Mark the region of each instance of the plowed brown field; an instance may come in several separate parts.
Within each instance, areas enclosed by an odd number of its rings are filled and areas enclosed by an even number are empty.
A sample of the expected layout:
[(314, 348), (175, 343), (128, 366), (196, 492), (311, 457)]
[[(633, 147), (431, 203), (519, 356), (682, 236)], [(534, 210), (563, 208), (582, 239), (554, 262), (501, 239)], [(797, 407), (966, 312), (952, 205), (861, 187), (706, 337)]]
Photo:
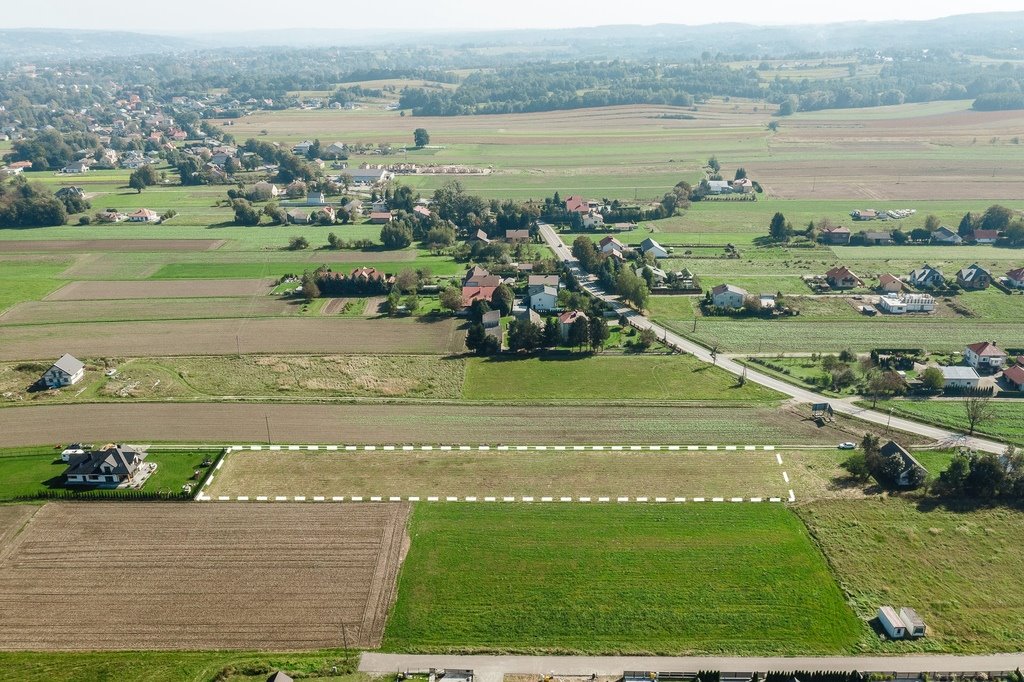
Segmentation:
[(18, 536), (0, 547), (0, 650), (249, 649), (297, 650), (336, 647), (374, 647), (380, 642), (399, 567), (409, 507), (402, 504), (309, 505), (50, 503), (38, 510)]
[(225, 244), (226, 240), (182, 239), (96, 239), (92, 240), (0, 240), (0, 253), (47, 252), (76, 253), (105, 252), (159, 252), (163, 251), (176, 252), (203, 251), (214, 250)]
[(268, 293), (273, 285), (274, 279), (238, 279), (234, 280), (171, 280), (149, 281), (80, 281), (72, 282), (47, 296), (44, 300), (53, 301), (170, 298), (239, 297), (244, 297)]

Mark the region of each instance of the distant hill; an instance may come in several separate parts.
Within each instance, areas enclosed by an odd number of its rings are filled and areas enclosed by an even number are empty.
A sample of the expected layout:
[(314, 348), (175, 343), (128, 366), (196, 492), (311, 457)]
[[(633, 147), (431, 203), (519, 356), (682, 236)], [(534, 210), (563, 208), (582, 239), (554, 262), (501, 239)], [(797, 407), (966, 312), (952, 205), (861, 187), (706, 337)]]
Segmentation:
[(640, 58), (649, 57), (689, 59), (707, 52), (763, 57), (865, 50), (947, 50), (1006, 55), (1016, 53), (1024, 35), (1024, 12), (968, 14), (924, 21), (854, 22), (813, 25), (758, 26), (736, 22), (694, 26), (674, 24), (602, 26), (567, 29), (464, 32), (426, 31), (413, 32), (341, 29), (282, 29), (278, 31), (191, 33), (187, 35), (151, 35), (129, 32), (50, 29), (0, 29), (0, 59), (143, 54), (217, 48), (288, 47), (335, 47), (364, 48), (374, 46), (441, 47), (471, 50), (478, 48), (535, 48), (527, 51), (529, 57), (550, 56), (589, 58)]

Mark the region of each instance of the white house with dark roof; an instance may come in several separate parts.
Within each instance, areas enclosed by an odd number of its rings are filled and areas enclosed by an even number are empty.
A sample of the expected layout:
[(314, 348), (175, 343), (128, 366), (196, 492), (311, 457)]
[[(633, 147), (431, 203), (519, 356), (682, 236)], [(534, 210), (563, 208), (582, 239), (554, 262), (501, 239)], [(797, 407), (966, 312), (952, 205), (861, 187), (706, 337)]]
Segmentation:
[(651, 254), (657, 259), (661, 259), (670, 257), (668, 251), (652, 238), (649, 237), (641, 242), (640, 247), (641, 251), (646, 255)]
[(945, 280), (943, 272), (926, 264), (924, 266), (909, 273), (907, 283), (917, 288), (924, 289), (941, 287), (945, 286)]
[(101, 449), (71, 456), (69, 463), (64, 475), (67, 485), (83, 485), (114, 488), (129, 487), (140, 487), (149, 476), (156, 469), (156, 465), (144, 465), (145, 454), (129, 446), (110, 444)]
[(85, 369), (83, 363), (69, 354), (64, 354), (61, 358), (56, 361), (42, 376), (40, 380), (42, 384), (49, 388), (58, 388), (75, 384), (83, 378)]

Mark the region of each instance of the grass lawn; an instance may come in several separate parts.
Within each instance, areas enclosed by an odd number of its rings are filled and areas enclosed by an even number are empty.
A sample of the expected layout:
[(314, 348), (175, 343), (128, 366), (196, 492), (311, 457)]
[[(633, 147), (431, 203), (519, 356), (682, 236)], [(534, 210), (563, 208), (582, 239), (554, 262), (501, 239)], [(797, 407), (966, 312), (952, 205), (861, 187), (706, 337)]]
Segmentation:
[(51, 682), (87, 680), (117, 680), (125, 682), (206, 682), (214, 679), (226, 682), (240, 682), (244, 680), (265, 680), (273, 671), (282, 670), (296, 678), (315, 679), (324, 682), (365, 682), (368, 677), (356, 671), (358, 660), (357, 653), (341, 650), (324, 650), (312, 652), (273, 653), (265, 652), (93, 652), (77, 653), (55, 652), (0, 652), (0, 666), (10, 678), (28, 682)]
[(383, 649), (390, 651), (488, 651), (680, 654), (684, 653), (789, 654), (847, 652), (863, 632), (798, 518), (782, 505), (494, 505), (416, 505), (410, 529), (412, 545), (400, 575), (397, 603), (386, 627)]
[[(59, 452), (51, 447), (0, 449), (0, 501), (7, 501), (20, 497), (28, 497), (56, 490), (64, 489), (62, 475), (68, 465), (60, 460)], [(180, 492), (183, 484), (196, 481), (192, 477), (194, 470), (203, 469), (201, 464), (205, 459), (216, 460), (217, 450), (191, 452), (169, 450), (151, 450), (145, 460), (157, 463), (158, 468), (141, 489), (146, 492), (168, 491), (174, 493)]]
[[(893, 414), (934, 424), (954, 430), (966, 433), (968, 426), (963, 402), (959, 400), (909, 400), (901, 399), (879, 402), (876, 409), (880, 411), (886, 411), (892, 408)], [(1024, 445), (1024, 401), (1016, 400), (994, 400), (989, 403), (992, 411), (992, 417), (977, 426), (976, 431), (979, 435), (988, 436), (1007, 442)]]
[(71, 261), (67, 258), (40, 261), (0, 260), (0, 313), (20, 302), (40, 299), (64, 284), (58, 277)]
[(925, 619), (929, 636), (915, 642), (884, 642), (871, 635), (864, 637), (864, 649), (892, 654), (919, 651), (942, 651), (960, 653), (1019, 651), (1024, 644), (1024, 588), (1019, 577), (1024, 573), (1024, 515), (1018, 511), (995, 509), (970, 511), (920, 510), (911, 500), (892, 498), (856, 501), (832, 500), (808, 504), (797, 509), (825, 554), (856, 613), (863, 619), (873, 619), (879, 605), (911, 606)]
[(751, 383), (740, 388), (732, 375), (702, 363), (689, 356), (618, 356), (554, 355), (524, 359), (489, 359), (475, 358), (469, 361), (463, 394), (466, 399), (479, 400), (656, 400), (660, 401), (707, 400), (767, 401), (780, 399), (782, 395)]

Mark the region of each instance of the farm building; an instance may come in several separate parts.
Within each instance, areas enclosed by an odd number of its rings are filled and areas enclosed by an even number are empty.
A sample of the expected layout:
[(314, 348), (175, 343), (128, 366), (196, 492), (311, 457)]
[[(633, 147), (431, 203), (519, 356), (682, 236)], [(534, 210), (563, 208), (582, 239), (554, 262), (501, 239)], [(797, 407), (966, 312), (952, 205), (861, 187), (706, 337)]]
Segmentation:
[(1019, 289), (1024, 289), (1024, 268), (1017, 268), (1006, 273), (1006, 285), (1009, 287)]
[(941, 227), (931, 233), (931, 243), (945, 245), (959, 245), (963, 243), (963, 238), (956, 232), (946, 227)]
[(883, 246), (893, 244), (892, 239), (891, 232), (885, 231), (871, 231), (862, 233), (865, 243), (869, 245)]
[(1024, 390), (1024, 366), (1018, 364), (1003, 371), (1003, 378), (1005, 382), (1012, 390), (1019, 391)]
[(952, 388), (957, 389), (976, 389), (980, 384), (980, 377), (977, 371), (973, 367), (951, 366), (941, 366), (939, 368), (943, 375), (944, 385), (944, 389)]
[(530, 234), (528, 229), (518, 229), (514, 230), (505, 230), (505, 240), (509, 242), (528, 242), (530, 239)]
[(957, 282), (962, 288), (969, 290), (982, 290), (986, 289), (990, 286), (992, 279), (991, 274), (976, 263), (959, 271), (956, 276)]
[(1008, 356), (1006, 352), (998, 348), (995, 342), (979, 342), (966, 347), (964, 353), (964, 360), (971, 367), (978, 370), (996, 371), (1002, 368), (1006, 365)]
[(837, 266), (826, 272), (825, 277), (829, 285), (834, 289), (851, 289), (864, 284), (862, 280), (846, 266)]
[(310, 214), (305, 211), (298, 209), (293, 209), (287, 212), (288, 222), (294, 224), (308, 224), (311, 220)]
[(851, 237), (851, 231), (847, 228), (843, 226), (825, 227), (821, 232), (819, 238), (822, 243), (828, 245), (848, 245)]
[(728, 181), (722, 180), (709, 180), (707, 183), (709, 193), (713, 195), (731, 193), (733, 190)]
[(927, 470), (904, 448), (899, 444), (891, 440), (880, 449), (880, 453), (884, 458), (897, 457), (901, 460), (902, 465), (900, 473), (894, 482), (901, 487), (910, 487), (915, 485), (915, 479), (923, 480), (927, 475)]
[(143, 466), (145, 454), (129, 446), (109, 444), (100, 449), (73, 456), (69, 459), (69, 465), (65, 473), (65, 478), (68, 485), (95, 485), (99, 487), (121, 487), (141, 485), (156, 466)]
[(742, 307), (745, 299), (748, 295), (747, 291), (739, 287), (728, 284), (722, 284), (715, 287), (711, 290), (711, 299), (714, 306), (721, 308), (738, 308)]
[(357, 185), (374, 185), (393, 180), (394, 174), (389, 171), (382, 169), (351, 169), (346, 172), (352, 178), (352, 182)]
[(994, 244), (997, 240), (999, 236), (999, 230), (994, 230), (978, 229), (973, 231), (972, 239), (979, 244)]
[(859, 221), (876, 220), (879, 216), (878, 212), (873, 209), (859, 209), (851, 212), (850, 215), (853, 220)]
[(652, 238), (647, 238), (640, 243), (640, 250), (646, 255), (653, 255), (654, 258), (659, 259), (668, 258), (669, 254), (668, 251)]
[(370, 214), (369, 222), (372, 224), (386, 224), (392, 221), (392, 214), (389, 212), (379, 212), (375, 211)]
[(893, 639), (902, 639), (906, 634), (906, 627), (893, 607), (889, 606), (883, 606), (878, 609), (877, 617), (880, 623), (889, 637)]
[(58, 388), (75, 384), (83, 378), (84, 374), (84, 364), (79, 360), (68, 354), (64, 354), (42, 375), (40, 382), (48, 388)]

